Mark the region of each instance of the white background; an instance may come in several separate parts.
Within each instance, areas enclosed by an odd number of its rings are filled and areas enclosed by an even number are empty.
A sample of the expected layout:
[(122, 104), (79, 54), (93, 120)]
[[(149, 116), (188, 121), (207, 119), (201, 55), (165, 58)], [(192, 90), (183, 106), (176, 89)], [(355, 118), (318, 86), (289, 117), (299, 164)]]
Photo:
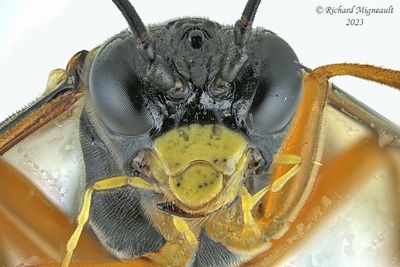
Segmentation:
[[(49, 71), (55, 68), (63, 68), (75, 53), (83, 49), (89, 50), (127, 26), (125, 21), (111, 0), (1, 0), (0, 5), (0, 121), (26, 104), (43, 92)], [(384, 1), (297, 1), (281, 0), (279, 1), (262, 1), (254, 24), (275, 31), (292, 46), (303, 64), (312, 68), (329, 63), (346, 62), (355, 62), (372, 64), (396, 69), (400, 69), (400, 39), (398, 34), (400, 23), (400, 0)], [(227, 0), (223, 1), (209, 0), (196, 1), (192, 0), (145, 1), (131, 0), (145, 24), (153, 24), (184, 16), (202, 16), (226, 24), (233, 24), (240, 16), (245, 4), (245, 0)], [(336, 81), (340, 86), (380, 112), (400, 124), (400, 112), (398, 106), (400, 102), (400, 93), (373, 83), (360, 82), (356, 79), (341, 79)], [(386, 7), (393, 5), (395, 14), (358, 15), (354, 14), (342, 15), (316, 14), (316, 6), (340, 6), (350, 7), (356, 5), (371, 7)], [(364, 26), (345, 26), (347, 18), (364, 18)]]
[[(74, 54), (83, 49), (90, 50), (127, 26), (125, 20), (110, 0), (0, 0), (0, 121), (32, 100), (43, 92), (49, 71), (56, 68), (63, 68)], [(347, 62), (355, 62), (372, 64), (400, 70), (400, 39), (399, 35), (400, 17), (400, 0), (384, 1), (380, 0), (348, 1), (316, 1), (262, 0), (254, 25), (262, 26), (277, 33), (293, 47), (302, 63), (311, 68), (330, 63)], [(149, 0), (145, 1), (131, 0), (145, 24), (153, 24), (184, 16), (202, 16), (226, 24), (233, 24), (240, 16), (245, 4), (245, 0), (204, 0), (200, 1), (190, 0)], [(361, 82), (355, 79), (335, 79), (341, 87), (400, 125), (400, 93), (385, 87), (373, 83)], [(393, 5), (395, 14), (373, 15), (367, 17), (363, 15), (338, 15), (316, 14), (316, 6), (326, 7), (331, 5), (337, 7), (341, 5), (348, 7), (355, 5), (374, 7), (386, 7)], [(316, 237), (326, 242), (317, 241), (321, 246), (330, 248), (324, 257), (335, 257), (333, 266), (346, 266), (338, 263), (343, 249), (340, 245), (330, 246), (331, 240), (324, 235)], [(364, 19), (364, 25), (357, 27), (345, 26), (347, 18)], [(301, 265), (296, 262), (297, 266), (309, 266), (309, 250), (307, 246), (304, 252), (298, 257), (305, 257), (305, 264)], [(339, 254), (334, 254), (331, 249), (335, 247)]]

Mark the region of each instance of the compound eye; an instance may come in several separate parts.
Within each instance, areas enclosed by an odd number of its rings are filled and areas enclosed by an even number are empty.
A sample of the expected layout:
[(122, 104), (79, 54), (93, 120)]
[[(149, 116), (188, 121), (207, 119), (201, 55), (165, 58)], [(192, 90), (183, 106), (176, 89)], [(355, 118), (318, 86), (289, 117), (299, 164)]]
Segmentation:
[(95, 107), (105, 124), (112, 130), (118, 133), (130, 136), (140, 135), (148, 131), (152, 128), (152, 120), (148, 109), (141, 92), (143, 87), (139, 80), (123, 78), (120, 80), (110, 76), (108, 80), (96, 80), (96, 75), (92, 75), (93, 79), (91, 83), (91, 93)]
[(169, 90), (168, 89), (167, 95), (168, 99), (169, 99), (176, 102), (182, 102), (186, 100), (191, 94), (192, 93), (192, 89), (190, 85), (185, 81), (177, 74), (175, 74), (175, 86)]
[(254, 98), (253, 105), (249, 113), (247, 124), (251, 126), (255, 131), (262, 134), (273, 133), (279, 131), (287, 125), (293, 116), (299, 97), (291, 87), (279, 86), (271, 88), (269, 85), (264, 84), (258, 89), (262, 92), (255, 95), (257, 96)]
[(256, 133), (263, 134), (268, 134), (280, 131), (289, 123), (293, 116), (297, 107), (300, 97), (302, 85), (302, 76), (297, 58), (293, 51), (288, 44), (277, 36), (271, 36), (266, 38), (265, 43), (261, 46), (263, 50), (262, 57), (262, 61), (257, 88), (248, 115), (246, 122), (247, 126), (253, 129)]
[(232, 94), (234, 90), (234, 83), (224, 81), (220, 76), (216, 76), (212, 81), (208, 87), (208, 91), (211, 96), (216, 99), (221, 100), (229, 98)]
[(108, 128), (117, 133), (131, 136), (135, 136), (143, 134), (147, 132), (153, 127), (154, 121), (152, 118), (148, 103), (144, 95), (144, 86), (142, 82), (138, 77), (135, 69), (134, 60), (128, 56), (129, 54), (126, 50), (123, 45), (117, 45), (108, 50), (107, 46), (100, 51), (94, 61), (91, 69), (89, 87), (90, 85), (90, 92), (94, 105), (96, 111)]

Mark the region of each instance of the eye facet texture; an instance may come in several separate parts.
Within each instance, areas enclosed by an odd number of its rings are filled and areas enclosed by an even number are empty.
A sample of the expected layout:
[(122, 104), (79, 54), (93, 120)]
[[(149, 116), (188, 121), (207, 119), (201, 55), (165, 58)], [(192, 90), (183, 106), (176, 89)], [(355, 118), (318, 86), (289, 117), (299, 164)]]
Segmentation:
[(247, 119), (247, 125), (256, 132), (262, 134), (272, 133), (280, 130), (287, 125), (293, 116), (300, 98), (302, 83), (302, 76), (297, 57), (288, 44), (276, 35), (266, 35), (259, 48), (259, 53), (261, 57), (261, 64), (258, 84)]
[(104, 123), (112, 130), (118, 133), (131, 136), (143, 134), (152, 128), (152, 121), (150, 110), (144, 96), (144, 85), (136, 70), (135, 57), (138, 53), (133, 45), (125, 39), (117, 39), (102, 48), (94, 60), (90, 75), (90, 91), (95, 107)]

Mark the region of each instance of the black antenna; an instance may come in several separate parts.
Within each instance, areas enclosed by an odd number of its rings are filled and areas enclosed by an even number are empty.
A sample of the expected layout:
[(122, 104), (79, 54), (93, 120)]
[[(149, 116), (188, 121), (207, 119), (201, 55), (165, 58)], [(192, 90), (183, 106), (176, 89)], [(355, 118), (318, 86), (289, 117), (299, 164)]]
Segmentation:
[(242, 14), (241, 21), (244, 23), (245, 27), (251, 27), (251, 26), (253, 22), (259, 5), (261, 1), (262, 0), (249, 0), (247, 3), (245, 8)]
[(119, 9), (127, 21), (130, 29), (134, 35), (135, 33), (138, 38), (139, 43), (143, 44), (143, 48), (147, 51), (149, 57), (152, 61), (154, 58), (154, 49), (149, 39), (149, 36), (145, 26), (136, 11), (132, 5), (129, 0), (113, 0), (114, 3)]
[(244, 10), (242, 14), (241, 19), (236, 22), (235, 27), (234, 33), (235, 35), (235, 41), (240, 47), (244, 46), (248, 39), (250, 35), (251, 31), (251, 27), (253, 22), (259, 5), (261, 1), (262, 0), (248, 0), (248, 1)]

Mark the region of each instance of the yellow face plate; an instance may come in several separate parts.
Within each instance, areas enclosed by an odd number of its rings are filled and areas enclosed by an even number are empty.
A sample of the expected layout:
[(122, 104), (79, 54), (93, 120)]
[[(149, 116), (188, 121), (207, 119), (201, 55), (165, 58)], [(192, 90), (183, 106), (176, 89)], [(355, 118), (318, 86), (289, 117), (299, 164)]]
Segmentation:
[(184, 170), (183, 172), (169, 178), (169, 186), (179, 200), (183, 203), (189, 206), (200, 206), (212, 200), (222, 190), (223, 184), (223, 177), (222, 173), (217, 171), (214, 167), (209, 164), (203, 163), (195, 163)]
[[(229, 187), (235, 187), (233, 194), (237, 194), (238, 190), (237, 184), (242, 182), (243, 174), (243, 170), (246, 164), (238, 164), (241, 162), (247, 162), (246, 150), (247, 142), (245, 138), (240, 134), (220, 125), (203, 125), (193, 124), (172, 130), (155, 140), (153, 148), (155, 152), (152, 160), (153, 176), (163, 184), (168, 186), (169, 194), (187, 207), (196, 208), (210, 202), (221, 194), (233, 195)], [(225, 203), (221, 198), (218, 205)], [(233, 178), (236, 182), (230, 182)], [(224, 189), (227, 185), (229, 188)]]
[(217, 125), (203, 125), (194, 124), (171, 130), (159, 138), (154, 141), (154, 150), (164, 166), (165, 173), (169, 176), (173, 175), (181, 171), (194, 161), (204, 161), (210, 163), (219, 171), (226, 175), (232, 175), (236, 168), (238, 162), (245, 150), (247, 143), (243, 136), (223, 126)]

